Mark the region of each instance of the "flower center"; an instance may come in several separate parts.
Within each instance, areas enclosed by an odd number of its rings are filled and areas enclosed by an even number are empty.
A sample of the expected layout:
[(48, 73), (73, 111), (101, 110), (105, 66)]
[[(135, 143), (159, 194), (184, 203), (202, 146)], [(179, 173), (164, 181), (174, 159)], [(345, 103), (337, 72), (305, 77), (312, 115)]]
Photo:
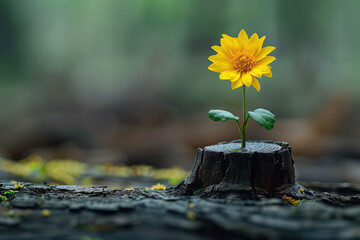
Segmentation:
[(241, 72), (247, 72), (251, 70), (255, 65), (255, 62), (253, 58), (243, 54), (242, 54), (234, 60), (233, 65), (234, 69), (235, 69)]

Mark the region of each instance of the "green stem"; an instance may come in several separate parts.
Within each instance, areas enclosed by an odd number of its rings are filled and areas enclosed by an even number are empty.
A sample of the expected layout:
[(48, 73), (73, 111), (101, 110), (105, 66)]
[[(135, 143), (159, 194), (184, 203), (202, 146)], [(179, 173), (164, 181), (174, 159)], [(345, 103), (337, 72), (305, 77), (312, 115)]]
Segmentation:
[(245, 132), (246, 124), (246, 115), (245, 98), (245, 84), (243, 87), (243, 119), (241, 133), (241, 142), (242, 148), (245, 148), (246, 146)]
[(240, 124), (239, 120), (236, 120), (238, 127), (239, 133), (242, 134), (242, 128)]

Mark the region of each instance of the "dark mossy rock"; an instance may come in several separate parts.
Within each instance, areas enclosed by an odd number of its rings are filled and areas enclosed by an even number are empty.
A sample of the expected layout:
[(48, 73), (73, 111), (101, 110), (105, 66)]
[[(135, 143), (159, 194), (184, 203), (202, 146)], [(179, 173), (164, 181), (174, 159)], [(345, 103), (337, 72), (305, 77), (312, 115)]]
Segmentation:
[(200, 195), (210, 197), (226, 197), (233, 195), (245, 199), (254, 199), (262, 197), (280, 197), (287, 194), (293, 196), (304, 196), (303, 187), (296, 183), (294, 165), (294, 161), (291, 154), (291, 149), (288, 143), (283, 142), (257, 141), (247, 141), (245, 149), (241, 149), (241, 142), (237, 139), (236, 141), (224, 142), (214, 145), (208, 146), (203, 149), (199, 148), (196, 153), (196, 157), (191, 174), (175, 188), (176, 193), (180, 195)]

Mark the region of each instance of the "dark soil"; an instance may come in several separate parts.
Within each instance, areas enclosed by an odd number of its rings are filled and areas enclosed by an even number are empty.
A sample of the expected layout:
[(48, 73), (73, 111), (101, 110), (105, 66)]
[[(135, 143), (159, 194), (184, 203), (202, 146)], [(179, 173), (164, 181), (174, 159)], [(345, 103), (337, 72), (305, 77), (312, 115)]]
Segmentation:
[[(140, 188), (134, 190), (112, 189), (101, 187), (55, 186), (25, 183), (21, 189), (15, 189), (14, 183), (4, 182), (0, 184), (1, 193), (11, 190), (19, 191), (13, 196), (9, 196), (9, 201), (2, 202), (0, 206), (0, 239), (8, 240), (43, 239), (78, 239), (82, 240), (117, 239), (292, 239), (360, 239), (360, 191), (358, 187), (350, 185), (345, 186), (313, 184), (316, 188), (323, 190), (330, 190), (334, 193), (314, 193), (313, 200), (302, 200), (296, 207), (281, 199), (277, 198), (254, 200), (243, 200), (227, 198), (204, 198), (197, 196), (175, 196), (173, 188), (165, 190), (148, 190)], [(347, 196), (336, 195), (338, 189), (342, 192), (346, 192)], [(307, 188), (311, 188), (312, 184), (303, 183)], [(44, 209), (49, 210), (50, 215), (46, 216)]]

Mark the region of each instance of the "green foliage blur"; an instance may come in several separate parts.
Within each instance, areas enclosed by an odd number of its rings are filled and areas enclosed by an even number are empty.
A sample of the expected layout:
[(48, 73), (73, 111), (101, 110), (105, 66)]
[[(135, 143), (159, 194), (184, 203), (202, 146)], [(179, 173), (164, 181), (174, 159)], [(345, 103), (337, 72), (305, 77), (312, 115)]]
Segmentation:
[(242, 94), (240, 89), (232, 90), (229, 81), (221, 81), (218, 74), (207, 70), (210, 63), (208, 57), (214, 54), (211, 46), (220, 44), (221, 33), (236, 37), (242, 28), (250, 35), (256, 32), (260, 36), (266, 35), (264, 45), (277, 47), (273, 54), (277, 59), (272, 65), (273, 78), (261, 77), (261, 92), (249, 87), (246, 92), (247, 110), (265, 108), (276, 115), (277, 122), (272, 131), (268, 131), (249, 121), (246, 139), (267, 139), (287, 141), (294, 147), (294, 153), (315, 156), (337, 153), (356, 158), (360, 156), (359, 145), (360, 127), (354, 124), (360, 120), (360, 88), (359, 73), (360, 33), (358, 29), (360, 0), (337, 1), (333, 0), (181, 0), (52, 0), (2, 0), (0, 10), (0, 157), (17, 161), (35, 153), (45, 159), (73, 159), (93, 164), (107, 163), (129, 165), (144, 164), (161, 168), (177, 166), (190, 170), (196, 148), (216, 143), (241, 138), (234, 122), (214, 123), (206, 116), (210, 109), (224, 109), (240, 117), (242, 110)]
[(222, 1), (198, 0), (168, 1), (164, 0), (144, 0), (128, 1), (124, 0), (50, 1), (37, 0), (19, 1), (2, 1), (0, 20), (0, 108), (7, 115), (0, 118), (20, 117), (27, 111), (41, 107), (48, 98), (64, 98), (71, 93), (80, 101), (98, 105), (144, 94), (184, 111), (220, 107), (240, 107), (241, 93), (236, 90), (231, 90), (228, 82), (218, 80), (218, 75), (207, 70), (210, 63), (206, 58), (214, 53), (209, 47), (218, 43), (223, 32), (235, 37), (243, 27), (250, 34), (255, 33), (268, 36), (264, 44), (278, 47), (274, 53), (278, 60), (273, 63), (273, 78), (261, 78), (262, 91), (249, 91), (249, 107), (260, 105), (284, 116), (296, 117), (311, 113), (316, 106), (318, 101), (335, 92), (344, 92), (357, 100), (360, 87), (358, 77), (360, 32), (358, 28), (360, 1), (343, 1), (321, 0), (290, 1), (286, 0), (249, 1), (227, 0)]

